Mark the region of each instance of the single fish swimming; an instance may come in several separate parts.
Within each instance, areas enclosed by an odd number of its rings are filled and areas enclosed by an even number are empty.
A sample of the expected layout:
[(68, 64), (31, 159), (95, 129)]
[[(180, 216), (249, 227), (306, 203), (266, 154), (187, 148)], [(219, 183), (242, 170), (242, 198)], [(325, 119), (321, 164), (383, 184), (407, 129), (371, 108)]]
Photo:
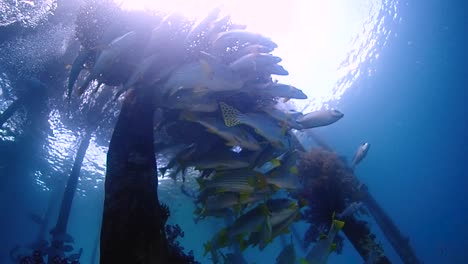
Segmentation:
[(352, 161), (352, 168), (353, 168), (357, 165), (364, 159), (368, 152), (370, 147), (370, 144), (366, 142), (366, 143), (361, 144), (356, 151)]
[(326, 126), (332, 124), (341, 119), (344, 115), (344, 114), (339, 111), (335, 109), (329, 109), (327, 110), (321, 110), (308, 113), (302, 116), (299, 116), (296, 121), (301, 125), (303, 129), (315, 128), (316, 127)]

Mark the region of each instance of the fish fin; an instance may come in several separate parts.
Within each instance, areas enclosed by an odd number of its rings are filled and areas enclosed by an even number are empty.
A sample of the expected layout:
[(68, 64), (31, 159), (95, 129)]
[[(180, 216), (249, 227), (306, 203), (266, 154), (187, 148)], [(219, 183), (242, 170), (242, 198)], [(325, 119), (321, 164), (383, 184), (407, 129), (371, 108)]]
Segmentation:
[(225, 143), (225, 145), (233, 147), (236, 146), (238, 146), (238, 144), (231, 141), (229, 141)]
[(199, 207), (195, 208), (196, 209), (192, 212), (194, 213), (192, 214), (199, 215), (201, 214), (203, 209)]
[(291, 166), (289, 170), (290, 172), (291, 173), (297, 175), (298, 173), (298, 167), (296, 166), (292, 166), (292, 168)]
[(167, 167), (163, 167), (159, 169), (159, 170), (163, 177), (164, 177), (165, 174), (168, 168)]
[(288, 207), (288, 209), (297, 209), (298, 208), (298, 204), (295, 202), (291, 202)]
[(238, 235), (237, 234), (236, 239), (239, 244), (239, 247), (241, 251), (243, 251), (247, 248), (247, 244), (245, 240), (243, 239), (244, 235), (244, 233), (242, 233)]
[(278, 159), (276, 158), (271, 160), (273, 166), (276, 167), (280, 166), (281, 165), (281, 161)]
[(204, 181), (201, 177), (197, 177), (199, 178), (196, 178), (196, 180), (201, 190), (202, 189), (203, 189), (205, 185)]
[(268, 182), (267, 177), (259, 173), (258, 172), (256, 179), (257, 186), (261, 189), (266, 188), (268, 186)]
[(246, 202), (244, 201), (247, 201), (250, 196), (250, 193), (246, 192), (240, 192), (239, 197), (239, 202), (242, 204)]
[(308, 201), (305, 199), (301, 198), (300, 200), (299, 198), (299, 207), (301, 208), (307, 205), (308, 205)]
[(291, 232), (287, 226), (286, 228), (285, 228), (281, 230), (281, 234), (289, 234)]
[(333, 252), (331, 251), (336, 251), (337, 247), (336, 243), (332, 243), (330, 246), (330, 251)]
[(236, 216), (239, 215), (240, 211), (241, 213), (242, 206), (239, 202), (238, 204), (235, 204), (232, 209), (233, 209), (233, 211)]
[(333, 224), (334, 228), (338, 229), (336, 230), (340, 230), (344, 227), (345, 223), (344, 221), (337, 220), (333, 220)]
[(274, 192), (276, 192), (280, 190), (280, 187), (279, 187), (275, 185), (271, 185), (272, 188)]
[(283, 100), (283, 104), (284, 103), (288, 102), (291, 98), (284, 98)]
[(303, 220), (302, 219), (302, 215), (298, 213), (295, 217), (294, 220), (297, 221)]
[(223, 102), (221, 102), (219, 103), (222, 115), (226, 126), (229, 127), (235, 126), (241, 124), (241, 121), (238, 119), (240, 118), (242, 114), (236, 109), (230, 106)]
[(266, 203), (264, 203), (260, 205), (260, 210), (263, 215), (267, 217), (271, 215), (271, 212)]
[(302, 258), (299, 259), (299, 264), (310, 264), (306, 259)]
[(269, 216), (266, 217), (265, 226), (267, 234), (267, 240), (270, 240), (272, 237), (272, 230), (271, 217)]
[(117, 92), (114, 97), (113, 100), (116, 101), (117, 101), (117, 100), (123, 93), (127, 91), (127, 89), (123, 87), (121, 87)]
[(226, 228), (225, 228), (221, 230), (218, 236), (219, 245), (222, 247), (226, 246), (228, 241), (228, 233)]
[(210, 241), (204, 244), (204, 252), (203, 256), (207, 256), (205, 255), (213, 249), (212, 242)]

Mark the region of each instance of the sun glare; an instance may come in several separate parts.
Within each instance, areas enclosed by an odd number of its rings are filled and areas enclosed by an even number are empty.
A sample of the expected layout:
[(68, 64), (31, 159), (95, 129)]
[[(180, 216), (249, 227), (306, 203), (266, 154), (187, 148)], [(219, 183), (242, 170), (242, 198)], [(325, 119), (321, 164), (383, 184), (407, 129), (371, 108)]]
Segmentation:
[[(324, 103), (339, 99), (345, 90), (336, 91), (334, 87), (340, 75), (338, 69), (351, 48), (350, 41), (361, 32), (363, 25), (370, 15), (370, 6), (375, 5), (378, 0), (361, 0), (357, 1), (339, 0), (322, 1), (318, 0), (280, 0), (274, 1), (266, 0), (136, 0), (114, 0), (127, 9), (141, 9), (158, 10), (168, 12), (178, 12), (192, 19), (201, 19), (216, 6), (221, 6), (224, 14), (229, 14), (234, 22), (247, 25), (249, 31), (257, 32), (269, 37), (280, 46), (273, 53), (283, 59), (281, 64), (290, 72), (289, 76), (277, 78), (278, 80), (299, 87), (314, 101), (310, 108), (320, 108)], [(307, 104), (307, 100), (295, 101), (299, 108)]]

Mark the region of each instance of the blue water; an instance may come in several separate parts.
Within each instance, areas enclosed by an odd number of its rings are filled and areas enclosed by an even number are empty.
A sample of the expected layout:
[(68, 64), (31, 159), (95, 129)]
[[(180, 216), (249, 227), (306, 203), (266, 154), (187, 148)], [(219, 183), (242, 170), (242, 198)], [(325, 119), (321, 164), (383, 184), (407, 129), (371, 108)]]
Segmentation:
[[(316, 129), (316, 133), (322, 137), (339, 153), (351, 159), (357, 145), (363, 142), (371, 142), (370, 152), (356, 171), (357, 177), (368, 186), (371, 193), (408, 238), (422, 263), (468, 263), (468, 232), (466, 226), (468, 203), (466, 196), (468, 186), (467, 155), (468, 108), (466, 104), (468, 97), (468, 31), (467, 4), (462, 1), (398, 1), (398, 22), (388, 24), (391, 34), (385, 44), (378, 47), (378, 59), (361, 63), (362, 74), (352, 80), (340, 100), (330, 103), (345, 114), (344, 118), (332, 126)], [(8, 253), (16, 244), (27, 244), (36, 237), (37, 227), (28, 217), (29, 213), (43, 214), (52, 196), (55, 201), (54, 190), (63, 188), (64, 180), (71, 169), (73, 159), (77, 146), (78, 129), (58, 123), (58, 111), (52, 111), (48, 121), (55, 133), (47, 135), (47, 144), (36, 146), (30, 142), (20, 144), (21, 149), (0, 148), (1, 161), (8, 160), (9, 151), (25, 152), (14, 166), (29, 175), (1, 175), (3, 184), (0, 190), (0, 263), (8, 263)], [(69, 228), (75, 239), (75, 246), (84, 248), (82, 263), (88, 263), (99, 229), (106, 149), (93, 140), (86, 156), (78, 193), (74, 200)], [(180, 224), (186, 233), (181, 241), (185, 249), (194, 250), (196, 259), (203, 263), (211, 263), (208, 258), (203, 258), (203, 244), (217, 230), (224, 226), (224, 221), (218, 220), (201, 221), (197, 224), (192, 221), (194, 208), (190, 199), (179, 192), (178, 185), (174, 186), (171, 180), (162, 180), (159, 189), (160, 200), (168, 203), (171, 208), (170, 222)], [(277, 241), (262, 252), (251, 249), (246, 250), (244, 255), (249, 263), (273, 263), (281, 244)], [(328, 263), (364, 263), (349, 242), (345, 242), (344, 254), (331, 256)], [(15, 141), (14, 135), (24, 132), (18, 124), (25, 118), (20, 115), (10, 125), (10, 132), (3, 126), (0, 145)], [(4, 110), (11, 101), (7, 80), (8, 76), (2, 75), (2, 93), (0, 97), (0, 110)], [(378, 230), (376, 223), (371, 223), (393, 263), (402, 263)], [(18, 69), (32, 72), (48, 59), (39, 55), (37, 61)], [(43, 155), (50, 162), (49, 166), (35, 162), (37, 156)], [(14, 38), (14, 32), (0, 31), (6, 36)], [(306, 230), (305, 224), (298, 223), (297, 230)], [(65, 25), (56, 32), (66, 32), (70, 29)], [(306, 254), (297, 248), (299, 257)], [(58, 103), (54, 100), (50, 107), (55, 108)]]

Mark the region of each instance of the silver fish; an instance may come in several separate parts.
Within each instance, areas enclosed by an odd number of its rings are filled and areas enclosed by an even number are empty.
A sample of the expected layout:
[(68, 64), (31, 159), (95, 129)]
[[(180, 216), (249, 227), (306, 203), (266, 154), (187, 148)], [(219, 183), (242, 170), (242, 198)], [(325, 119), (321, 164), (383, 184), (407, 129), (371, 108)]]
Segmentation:
[(266, 73), (271, 74), (283, 76), (285, 76), (289, 75), (289, 72), (282, 66), (278, 64), (274, 64), (270, 65), (267, 65), (263, 68), (261, 70)]
[(357, 165), (364, 159), (368, 152), (370, 147), (370, 144), (366, 142), (366, 143), (361, 144), (356, 151), (352, 161), (352, 166), (353, 168)]
[(298, 177), (298, 171), (297, 164), (299, 152), (295, 151), (287, 153), (281, 165), (270, 172), (266, 176), (266, 181), (270, 184), (272, 184), (280, 188), (284, 188), (286, 189), (293, 190), (301, 188), (302, 186)]
[(344, 115), (344, 114), (339, 111), (335, 109), (329, 109), (327, 110), (321, 110), (308, 113), (302, 116), (298, 117), (296, 121), (301, 125), (303, 129), (325, 126), (332, 124), (341, 119)]
[(231, 30), (226, 32), (220, 33), (213, 42), (212, 45), (215, 49), (223, 49), (228, 47), (233, 41), (237, 41), (245, 43), (255, 44), (259, 44), (268, 47), (273, 48), (273, 49), (278, 47), (278, 45), (268, 38), (259, 34), (244, 30)]
[(264, 46), (257, 44), (251, 44), (253, 45), (249, 45), (239, 48), (235, 55), (239, 58), (244, 56), (248, 54), (255, 53), (269, 53), (274, 50), (273, 49), (269, 47)]
[(246, 55), (245, 55), (233, 62), (229, 64), (230, 69), (234, 71), (255, 71), (259, 68), (261, 68), (267, 65), (275, 64), (279, 62), (281, 62), (282, 58), (266, 53), (251, 53)]
[(177, 92), (184, 89), (191, 89), (194, 93), (201, 94), (208, 92), (230, 91), (237, 90), (243, 87), (243, 82), (238, 74), (235, 73), (226, 66), (221, 63), (217, 63), (203, 59), (182, 65), (173, 72), (162, 88), (164, 94), (174, 95)]
[(306, 94), (302, 92), (303, 91), (291, 85), (289, 85), (278, 83), (272, 83), (262, 87), (258, 87), (255, 91), (255, 92), (273, 97), (281, 97), (291, 99), (289, 98), (300, 99), (306, 99), (308, 98)]
[(175, 94), (168, 97), (164, 100), (159, 96), (159, 105), (163, 106), (170, 109), (174, 109), (185, 110), (188, 112), (214, 112), (218, 110), (218, 105), (217, 101), (209, 96), (204, 95), (195, 93), (193, 90), (184, 90), (180, 90)]
[(204, 31), (209, 31), (210, 29), (216, 21), (215, 21), (221, 11), (221, 7), (215, 7), (214, 9), (210, 11), (206, 17), (199, 21), (195, 23), (186, 37), (185, 42), (189, 43), (193, 41)]

